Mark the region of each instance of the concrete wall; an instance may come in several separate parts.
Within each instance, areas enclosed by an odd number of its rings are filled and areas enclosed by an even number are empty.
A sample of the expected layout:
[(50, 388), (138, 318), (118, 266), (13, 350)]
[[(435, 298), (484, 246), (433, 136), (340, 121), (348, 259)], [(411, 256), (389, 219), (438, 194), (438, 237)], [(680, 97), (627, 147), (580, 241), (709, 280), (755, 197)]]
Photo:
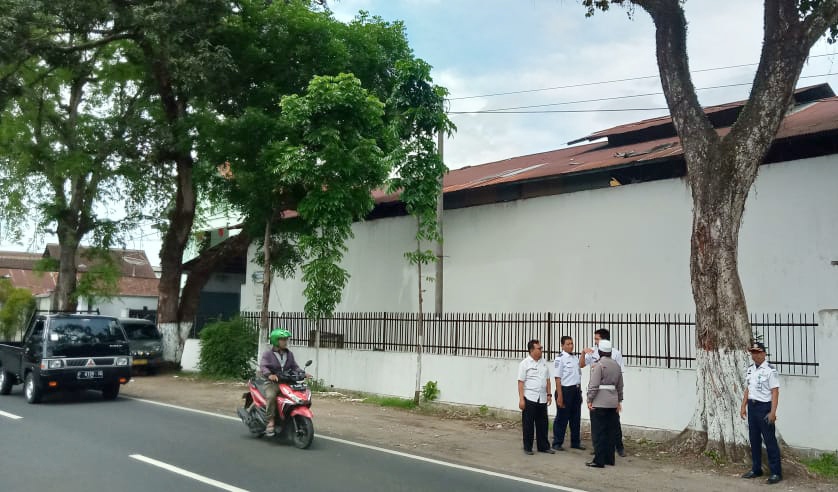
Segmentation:
[[(576, 312), (694, 312), (689, 279), (689, 242), (691, 218), (691, 197), (685, 181), (672, 179), (445, 211), (445, 311), (515, 312), (530, 311)], [(751, 312), (814, 312), (833, 305), (838, 296), (838, 268), (829, 263), (838, 258), (838, 157), (831, 156), (763, 166), (749, 197), (740, 236), (740, 272)], [(344, 263), (351, 276), (337, 311), (416, 311), (416, 271), (408, 265), (402, 254), (414, 247), (415, 218), (396, 217), (355, 224)], [(269, 309), (277, 311), (303, 311), (303, 283), (298, 278), (275, 281)], [(251, 274), (259, 267), (252, 263), (254, 251), (251, 247), (247, 274), (242, 290), (242, 310), (261, 309), (261, 284), (254, 284)], [(429, 284), (426, 299), (433, 299), (433, 286)]]
[[(119, 317), (128, 317), (128, 311), (132, 309), (139, 310), (146, 308), (152, 311), (156, 310), (158, 300), (156, 296), (152, 297), (142, 297), (124, 296), (93, 303), (93, 309), (99, 309), (101, 315)], [(80, 300), (78, 309), (83, 310), (89, 309), (86, 300)]]

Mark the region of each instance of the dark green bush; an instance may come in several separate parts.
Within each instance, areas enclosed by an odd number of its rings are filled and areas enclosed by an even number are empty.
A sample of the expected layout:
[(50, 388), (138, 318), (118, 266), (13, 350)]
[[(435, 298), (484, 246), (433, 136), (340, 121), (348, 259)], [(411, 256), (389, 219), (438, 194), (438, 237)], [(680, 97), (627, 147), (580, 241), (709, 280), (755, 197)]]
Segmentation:
[(212, 377), (246, 379), (254, 375), (253, 364), (255, 364), (258, 337), (257, 330), (248, 326), (242, 319), (236, 318), (229, 321), (214, 322), (204, 327), (200, 332), (201, 348), (199, 366), (201, 374)]

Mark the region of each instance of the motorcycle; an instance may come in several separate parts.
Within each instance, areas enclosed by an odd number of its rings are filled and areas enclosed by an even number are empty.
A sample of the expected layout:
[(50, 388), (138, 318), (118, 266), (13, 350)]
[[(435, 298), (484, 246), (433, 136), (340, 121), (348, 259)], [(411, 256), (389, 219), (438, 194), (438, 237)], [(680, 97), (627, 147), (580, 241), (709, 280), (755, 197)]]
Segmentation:
[[(289, 370), (278, 374), (279, 382), (279, 391), (277, 395), (277, 415), (275, 419), (275, 437), (284, 440), (291, 440), (296, 448), (305, 449), (310, 446), (314, 438), (313, 415), (310, 408), (311, 404), (311, 392), (306, 382), (306, 374), (304, 370)], [(248, 392), (243, 394), (243, 406), (236, 409), (237, 413), (252, 434), (262, 438), (265, 434), (268, 420), (267, 411), (267, 402), (264, 391), (268, 380), (260, 378), (248, 380)], [(312, 361), (308, 360), (304, 367), (311, 365)]]

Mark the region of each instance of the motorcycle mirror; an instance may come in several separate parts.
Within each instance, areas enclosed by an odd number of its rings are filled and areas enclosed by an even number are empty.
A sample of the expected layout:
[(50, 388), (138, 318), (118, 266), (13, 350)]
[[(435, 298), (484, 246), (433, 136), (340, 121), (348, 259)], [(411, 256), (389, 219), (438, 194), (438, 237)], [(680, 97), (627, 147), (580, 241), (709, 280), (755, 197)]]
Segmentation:
[(305, 367), (307, 367), (311, 365), (313, 361), (312, 360), (309, 360), (305, 363)]

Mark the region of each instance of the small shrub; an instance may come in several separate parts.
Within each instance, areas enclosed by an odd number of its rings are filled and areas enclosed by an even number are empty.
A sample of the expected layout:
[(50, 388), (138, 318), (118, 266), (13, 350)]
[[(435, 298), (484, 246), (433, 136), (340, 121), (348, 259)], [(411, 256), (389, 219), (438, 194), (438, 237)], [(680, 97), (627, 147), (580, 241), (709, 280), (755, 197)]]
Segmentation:
[(199, 369), (202, 375), (212, 377), (246, 379), (253, 375), (253, 364), (255, 364), (258, 336), (255, 330), (240, 319), (236, 318), (229, 321), (222, 321), (209, 324), (202, 329), (200, 334), (201, 346)]
[(309, 388), (312, 392), (325, 392), (330, 390), (330, 388), (323, 379), (311, 379), (308, 384)]
[(703, 454), (714, 462), (718, 466), (724, 465), (725, 461), (717, 451), (713, 450), (706, 450)]
[(484, 404), (479, 407), (478, 412), (481, 417), (485, 417), (489, 415), (489, 410), (488, 406)]
[(427, 402), (431, 402), (435, 400), (439, 397), (440, 391), (438, 385), (436, 381), (429, 381), (422, 387), (422, 400)]
[(818, 458), (804, 461), (810, 471), (814, 472), (823, 477), (830, 478), (838, 478), (838, 451), (834, 452), (821, 454)]
[(362, 401), (366, 403), (376, 404), (383, 407), (393, 407), (407, 409), (415, 408), (414, 400), (395, 397), (385, 397), (372, 395), (374, 396), (369, 396)]

